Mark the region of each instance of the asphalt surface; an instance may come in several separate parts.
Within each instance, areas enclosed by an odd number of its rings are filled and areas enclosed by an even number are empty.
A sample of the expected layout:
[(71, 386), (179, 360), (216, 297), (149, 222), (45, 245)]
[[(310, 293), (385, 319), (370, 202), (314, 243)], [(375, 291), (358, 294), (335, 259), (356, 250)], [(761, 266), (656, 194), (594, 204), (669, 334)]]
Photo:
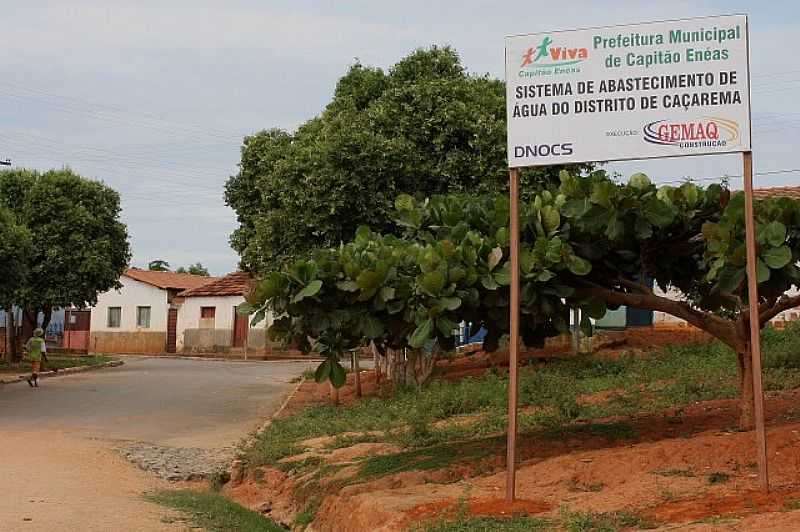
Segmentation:
[(0, 386), (0, 428), (7, 429), (37, 430), (51, 429), (104, 439), (145, 441), (162, 445), (212, 448), (233, 445), (250, 431), (256, 428), (277, 409), (293, 385), (290, 381), (315, 364), (311, 362), (234, 362), (126, 357), (124, 366), (41, 380), (39, 389), (32, 389), (26, 383)]
[(294, 386), (291, 381), (314, 362), (232, 362), (126, 357), (124, 366), (43, 379), (36, 390), (23, 383), (0, 385), (0, 440), (3, 450), (0, 471), (0, 531), (51, 532), (55, 530), (90, 532), (124, 531), (167, 532), (187, 529), (183, 516), (145, 500), (142, 494), (176, 486), (138, 468), (123, 458), (117, 450), (138, 441), (166, 447), (214, 449), (230, 448), (271, 416)]

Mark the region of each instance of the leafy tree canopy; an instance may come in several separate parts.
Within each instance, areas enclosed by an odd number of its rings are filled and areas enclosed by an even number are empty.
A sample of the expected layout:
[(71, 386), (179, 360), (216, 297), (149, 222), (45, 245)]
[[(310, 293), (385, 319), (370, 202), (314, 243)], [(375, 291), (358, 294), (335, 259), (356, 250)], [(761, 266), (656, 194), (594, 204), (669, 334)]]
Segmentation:
[[(569, 307), (584, 309), (583, 327), (590, 328), (589, 317), (600, 318), (607, 309), (622, 305), (669, 313), (711, 333), (739, 353), (743, 371), (747, 371), (748, 326), (743, 196), (717, 184), (704, 188), (688, 182), (678, 187), (655, 187), (644, 174), (636, 174), (625, 184), (616, 183), (600, 170), (583, 176), (562, 170), (559, 183), (542, 187), (521, 205), (521, 331), (526, 345), (539, 345), (544, 338), (567, 330)], [(369, 340), (386, 346), (418, 349), (434, 339), (446, 348), (456, 323), (462, 319), (484, 323), (489, 331), (484, 348), (495, 349), (499, 337), (508, 332), (509, 268), (508, 202), (505, 196), (474, 196), (454, 194), (419, 201), (408, 195), (398, 196), (393, 216), (398, 236), (380, 234), (362, 226), (353, 241), (335, 248), (319, 250), (312, 256), (267, 274), (252, 300), (250, 309), (261, 314), (270, 309), (277, 317), (269, 332), (276, 338), (292, 338), (305, 348), (313, 347), (305, 341), (310, 337), (332, 355), (331, 368), (342, 351)], [(800, 305), (800, 296), (785, 295), (791, 287), (800, 287), (800, 203), (784, 197), (758, 201), (756, 212), (761, 325), (782, 311)], [(646, 279), (654, 279), (663, 292), (674, 291), (674, 298), (652, 291)], [(339, 377), (330, 368), (321, 378)]]
[(17, 224), (30, 235), (31, 246), (25, 257), (26, 276), (24, 282), (19, 283), (13, 293), (13, 302), (26, 310), (36, 311), (73, 305), (81, 307), (95, 304), (99, 293), (119, 286), (119, 278), (130, 260), (130, 252), (126, 227), (120, 220), (120, 199), (118, 193), (102, 183), (86, 179), (67, 169), (42, 172), (23, 170), (0, 171), (0, 207), (5, 207)]
[(10, 308), (14, 300), (14, 293), (25, 280), (27, 272), (27, 257), (30, 252), (30, 235), (26, 228), (17, 224), (10, 211), (0, 204), (0, 309)]
[(148, 262), (148, 270), (153, 271), (171, 271), (169, 262), (159, 259)]
[[(236, 212), (240, 226), (231, 237), (231, 245), (240, 255), (243, 268), (262, 272), (321, 247), (333, 246), (350, 239), (359, 225), (367, 224), (379, 233), (394, 230), (390, 220), (394, 198), (403, 193), (427, 196), (455, 192), (485, 193), (506, 190), (507, 178), (504, 87), (502, 81), (467, 73), (454, 49), (434, 47), (413, 52), (386, 72), (356, 63), (339, 81), (332, 99), (323, 112), (290, 133), (277, 128), (257, 133), (244, 140), (239, 173), (227, 181), (225, 200)], [(557, 177), (557, 169), (525, 170), (523, 184)]]
[(187, 267), (180, 266), (176, 271), (176, 273), (185, 273), (195, 275), (206, 276), (210, 275), (208, 270), (199, 262), (198, 262)]

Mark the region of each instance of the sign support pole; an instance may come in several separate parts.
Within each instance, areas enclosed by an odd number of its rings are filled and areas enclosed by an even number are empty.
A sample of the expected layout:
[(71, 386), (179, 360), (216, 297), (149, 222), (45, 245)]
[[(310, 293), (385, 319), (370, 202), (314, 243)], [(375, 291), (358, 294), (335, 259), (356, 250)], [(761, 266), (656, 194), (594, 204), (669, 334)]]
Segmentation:
[(511, 168), (509, 172), (510, 196), (510, 252), (511, 274), (510, 299), (509, 376), (507, 455), (507, 473), (506, 502), (513, 502), (515, 498), (517, 457), (516, 453), (517, 449), (516, 442), (518, 424), (517, 419), (519, 328), (520, 289), (519, 248), (520, 238), (519, 215), (519, 180), (520, 172), (519, 168)]
[(759, 483), (762, 490), (768, 492), (769, 486), (764, 407), (764, 398), (762, 378), (762, 360), (760, 334), (761, 329), (759, 308), (756, 263), (756, 244), (753, 199), (752, 160), (752, 151), (745, 151), (743, 155), (743, 175), (745, 195), (745, 213), (748, 291), (750, 326), (750, 354), (752, 362), (752, 370), (755, 418), (757, 460), (759, 467)]

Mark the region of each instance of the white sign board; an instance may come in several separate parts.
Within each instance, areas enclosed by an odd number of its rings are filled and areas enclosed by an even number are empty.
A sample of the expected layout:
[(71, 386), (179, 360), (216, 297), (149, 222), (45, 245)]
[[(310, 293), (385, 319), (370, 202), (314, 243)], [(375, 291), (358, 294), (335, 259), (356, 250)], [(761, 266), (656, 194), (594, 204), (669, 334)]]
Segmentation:
[(516, 36), (506, 38), (506, 75), (509, 167), (724, 153), (749, 151), (751, 147), (747, 15), (722, 16)]

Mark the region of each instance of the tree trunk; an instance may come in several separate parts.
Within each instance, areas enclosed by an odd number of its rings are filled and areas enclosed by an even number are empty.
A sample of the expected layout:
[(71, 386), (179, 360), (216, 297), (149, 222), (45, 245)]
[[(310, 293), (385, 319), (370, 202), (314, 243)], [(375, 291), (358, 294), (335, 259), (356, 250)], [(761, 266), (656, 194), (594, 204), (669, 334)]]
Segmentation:
[(581, 333), (580, 326), (580, 322), (581, 318), (580, 313), (580, 309), (576, 308), (572, 310), (573, 319), (572, 330), (572, 349), (573, 355), (580, 355), (580, 337)]
[(45, 306), (42, 311), (43, 315), (43, 321), (41, 327), (46, 333), (52, 318), (52, 307), (48, 306)]
[(339, 389), (334, 386), (333, 383), (329, 383), (330, 385), (330, 396), (331, 400), (334, 405), (339, 405), (340, 400), (339, 397)]
[(5, 309), (6, 315), (6, 332), (7, 346), (6, 359), (9, 364), (17, 361), (18, 355), (15, 318), (14, 316), (13, 307), (9, 307)]
[(362, 397), (362, 392), (360, 376), (360, 367), (359, 363), (360, 351), (358, 350), (353, 352), (353, 359), (354, 373), (355, 387), (356, 397)]
[(740, 382), (741, 397), (740, 402), (740, 430), (753, 430), (755, 426), (754, 413), (754, 408), (753, 369), (751, 356), (749, 348), (744, 352), (737, 353)]

